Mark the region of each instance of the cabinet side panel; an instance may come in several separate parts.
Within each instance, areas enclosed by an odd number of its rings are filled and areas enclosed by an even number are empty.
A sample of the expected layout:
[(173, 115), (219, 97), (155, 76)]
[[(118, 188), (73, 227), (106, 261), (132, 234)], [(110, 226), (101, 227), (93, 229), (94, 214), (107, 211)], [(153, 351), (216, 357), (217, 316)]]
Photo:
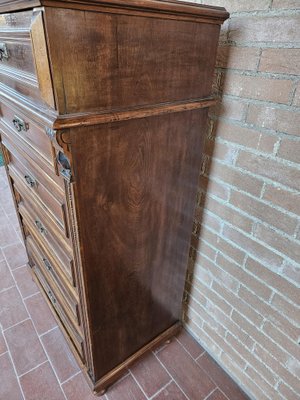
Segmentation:
[(96, 126), (74, 129), (71, 133), (71, 141), (75, 181), (74, 185), (80, 233), (84, 275), (92, 330), (91, 334), (94, 351), (95, 376), (96, 380), (116, 366), (174, 323), (181, 318), (181, 308), (198, 177), (201, 160), (204, 133), (206, 125), (207, 110), (204, 109)]
[(122, 15), (65, 9), (46, 8), (45, 15), (53, 77), (59, 110), (60, 114), (120, 109), (206, 97), (211, 94), (211, 86), (220, 26), (216, 25), (128, 15)]

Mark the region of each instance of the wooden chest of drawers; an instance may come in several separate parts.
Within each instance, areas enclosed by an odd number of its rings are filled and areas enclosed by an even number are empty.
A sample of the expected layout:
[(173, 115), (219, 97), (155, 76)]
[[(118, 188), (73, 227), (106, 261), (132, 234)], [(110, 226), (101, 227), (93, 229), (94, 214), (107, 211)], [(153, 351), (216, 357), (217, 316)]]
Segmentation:
[(33, 274), (45, 295), (92, 387), (97, 392), (103, 391), (120, 376), (128, 366), (144, 353), (170, 338), (180, 326), (181, 308), (194, 207), (208, 108), (214, 101), (210, 96), (220, 25), (229, 16), (224, 9), (171, 1), (143, 0), (40, 0), (0, 1), (0, 98), (1, 114), (0, 127), (2, 148)]

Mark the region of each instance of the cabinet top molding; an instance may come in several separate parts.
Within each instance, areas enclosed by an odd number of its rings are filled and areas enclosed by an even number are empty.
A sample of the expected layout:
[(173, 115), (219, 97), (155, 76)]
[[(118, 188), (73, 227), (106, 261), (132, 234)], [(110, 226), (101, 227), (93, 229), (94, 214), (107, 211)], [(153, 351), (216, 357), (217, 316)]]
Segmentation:
[(221, 24), (230, 16), (224, 7), (215, 7), (174, 0), (127, 0), (125, 3), (124, 0), (0, 0), (0, 13), (2, 13), (31, 8), (42, 6), (49, 7), (56, 7), (80, 9), (99, 9), (99, 11), (116, 12), (129, 11), (134, 12), (156, 13), (172, 16), (176, 16), (176, 19), (193, 19), (200, 22), (208, 21), (206, 22)]

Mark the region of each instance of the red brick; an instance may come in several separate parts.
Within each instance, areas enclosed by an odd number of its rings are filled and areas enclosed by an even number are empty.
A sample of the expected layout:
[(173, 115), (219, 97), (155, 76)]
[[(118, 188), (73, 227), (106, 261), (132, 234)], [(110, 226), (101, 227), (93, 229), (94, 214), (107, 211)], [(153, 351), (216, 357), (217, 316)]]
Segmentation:
[(288, 191), (276, 186), (270, 185), (266, 185), (266, 187), (262, 198), (290, 212), (300, 215), (300, 195), (298, 191)]
[(187, 324), (190, 330), (192, 330), (196, 336), (197, 337), (201, 340), (201, 342), (210, 352), (216, 356), (218, 356), (222, 351), (219, 345), (213, 341), (205, 331), (201, 328), (196, 325), (192, 320), (187, 318), (185, 321)]
[(210, 301), (221, 309), (225, 314), (230, 315), (230, 314), (232, 310), (232, 306), (227, 303), (220, 295), (205, 287), (201, 282), (195, 280), (194, 285), (194, 286), (202, 295), (206, 297), (206, 299)]
[(297, 393), (289, 388), (285, 383), (281, 383), (278, 388), (279, 393), (286, 399), (299, 399), (299, 397)]
[(205, 323), (203, 328), (204, 330), (214, 342), (219, 343), (217, 344), (221, 346), (222, 350), (235, 360), (236, 364), (242, 369), (244, 369), (246, 362), (241, 358), (239, 353), (233, 348), (229, 345), (227, 343), (224, 339), (224, 338), (219, 335), (212, 329), (206, 324)]
[(205, 351), (195, 339), (184, 329), (182, 329), (176, 336), (176, 338), (185, 349), (192, 357), (194, 359), (198, 358), (201, 354), (202, 355)]
[(252, 220), (249, 218), (241, 214), (232, 208), (225, 204), (223, 204), (210, 197), (207, 196), (205, 205), (207, 210), (215, 214), (222, 219), (239, 228), (247, 232), (251, 232), (252, 226)]
[(281, 49), (272, 48), (262, 50), (260, 63), (259, 67), (259, 71), (266, 72), (274, 73), (293, 74), (298, 75), (300, 68), (300, 54), (299, 49), (287, 49), (279, 48)]
[(275, 144), (279, 141), (279, 137), (271, 135), (265, 133), (261, 133), (260, 139), (259, 142), (257, 149), (258, 151), (268, 153), (273, 153)]
[(246, 119), (248, 123), (256, 125), (260, 127), (271, 129), (282, 132), (287, 133), (291, 135), (296, 135), (300, 136), (300, 112), (291, 111), (274, 107), (257, 106), (253, 104), (249, 106), (248, 114)]
[(235, 337), (230, 334), (229, 333), (226, 337), (226, 341), (236, 350), (237, 350), (241, 357), (243, 357), (252, 367), (256, 369), (256, 371), (260, 373), (271, 385), (275, 384), (278, 378), (267, 368), (266, 367), (263, 362), (259, 361), (248, 349), (246, 349), (244, 345), (238, 341)]
[(235, 245), (233, 245), (226, 240), (222, 239), (224, 238), (219, 238), (218, 241), (218, 250), (220, 251), (230, 258), (238, 263), (242, 263), (246, 255), (246, 252), (237, 248)]
[(253, 324), (247, 321), (242, 315), (235, 311), (233, 311), (232, 316), (232, 320), (237, 324), (241, 326), (250, 336), (252, 338), (258, 343), (265, 349), (267, 350), (269, 354), (273, 356), (276, 360), (280, 362), (284, 365), (289, 359), (289, 355), (284, 351), (275, 343), (271, 341), (267, 334), (264, 333), (260, 330)]
[(225, 328), (216, 321), (205, 309), (205, 308), (200, 305), (195, 301), (190, 300), (189, 303), (188, 307), (187, 312), (190, 318), (192, 318), (194, 321), (198, 326), (202, 326), (204, 323), (210, 325), (208, 326), (212, 329), (222, 337), (225, 337), (225, 332), (226, 332)]
[(285, 298), (280, 295), (276, 293), (273, 298), (271, 304), (274, 307), (278, 310), (284, 315), (285, 315), (290, 319), (294, 321), (300, 326), (300, 318), (299, 307), (296, 306), (285, 300)]
[[(291, 340), (283, 333), (278, 330), (271, 322), (267, 321), (264, 325), (263, 327), (263, 331), (274, 341), (288, 352), (289, 352), (292, 357), (296, 359), (296, 360), (300, 360), (300, 349), (298, 344), (297, 344)], [(298, 362), (299, 368), (300, 366), (300, 361)], [(295, 373), (296, 377), (299, 373)], [(290, 357), (287, 363), (287, 365), (290, 360)]]
[(235, 149), (231, 146), (227, 144), (221, 143), (211, 139), (207, 139), (205, 148), (204, 152), (209, 156), (228, 163), (232, 163), (235, 157)]
[(293, 101), (293, 105), (296, 106), (300, 106), (300, 84), (298, 84), (294, 97)]
[(212, 303), (207, 301), (206, 308), (208, 311), (226, 330), (230, 332), (239, 339), (239, 341), (243, 343), (247, 348), (252, 349), (254, 344), (254, 339), (250, 338), (248, 334), (241, 329), (241, 327), (236, 324), (225, 314), (217, 307)]
[(216, 67), (235, 69), (248, 70), (256, 70), (258, 63), (260, 53), (260, 49), (248, 47), (220, 46), (218, 50)]
[(215, 161), (211, 166), (210, 173), (215, 179), (219, 179), (229, 185), (236, 187), (240, 190), (242, 190), (252, 194), (256, 196), (259, 196), (263, 185), (261, 180), (248, 175), (238, 170)]
[(234, 360), (231, 359), (226, 353), (222, 353), (221, 358), (221, 359), (223, 363), (236, 379), (242, 382), (244, 386), (246, 386), (248, 390), (252, 395), (254, 399), (265, 400), (270, 400), (270, 398), (266, 396), (258, 386), (235, 364)]
[(299, 190), (300, 172), (298, 169), (289, 167), (271, 158), (268, 158), (264, 156), (260, 156), (242, 151), (240, 153), (236, 163), (238, 166), (261, 176), (283, 184), (283, 185)]
[[(283, 139), (280, 146), (278, 153), (278, 156), (284, 159), (294, 162), (298, 164), (300, 163), (300, 141), (295, 141), (288, 139)], [(300, 112), (299, 114), (299, 134), (300, 132)]]
[(248, 366), (246, 370), (246, 372), (250, 377), (263, 391), (270, 399), (275, 400), (282, 400), (282, 398), (278, 393), (278, 391), (269, 384), (267, 383), (262, 374), (257, 372), (255, 369), (250, 366)]
[(247, 109), (247, 103), (240, 100), (232, 99), (225, 96), (223, 96), (222, 101), (218, 102), (218, 104), (210, 109), (210, 113), (213, 115), (223, 117), (229, 118), (233, 120), (237, 120), (239, 121), (243, 120)]
[(277, 270), (281, 264), (283, 259), (268, 249), (251, 238), (249, 238), (243, 234), (235, 230), (228, 226), (224, 226), (224, 236), (231, 240), (245, 250), (248, 254), (253, 256), (261, 260), (265, 263), (271, 266)]
[[(230, 21), (229, 39), (239, 43), (244, 42), (269, 42), (274, 44), (279, 43), (287, 42), (291, 44), (300, 42), (300, 32), (299, 27), (300, 19), (300, 15), (274, 16), (264, 16), (253, 16), (233, 18)], [(251, 6), (250, 1), (249, 4)]]
[(213, 290), (217, 293), (229, 304), (235, 309), (237, 310), (244, 316), (258, 326), (262, 323), (263, 319), (261, 315), (260, 315), (238, 296), (233, 294), (220, 284), (215, 281), (214, 281), (212, 286)]
[(247, 128), (227, 122), (220, 120), (217, 126), (216, 135), (220, 138), (224, 140), (248, 147), (256, 149), (258, 145), (260, 137), (260, 133), (252, 129)]
[(273, 0), (272, 7), (274, 9), (278, 8), (289, 9), (299, 9), (300, 7), (300, 5), (299, 0)]
[(300, 335), (300, 329), (295, 326), (295, 324), (290, 323), (288, 319), (283, 316), (267, 304), (254, 295), (247, 289), (242, 286), (238, 294), (240, 298), (244, 300), (247, 304), (260, 313), (264, 317), (269, 320), (282, 331), (288, 336), (295, 341), (297, 341)]
[(208, 192), (220, 198), (220, 199), (227, 200), (229, 199), (230, 191), (229, 187), (219, 182), (217, 182), (211, 179), (204, 176), (199, 177), (199, 182), (200, 188), (204, 189)]
[(254, 76), (236, 74), (234, 73), (228, 73), (224, 84), (223, 93), (245, 98), (270, 101), (278, 103), (289, 104), (290, 96), (293, 86), (293, 81), (285, 79), (277, 79)]
[(288, 262), (286, 262), (282, 269), (282, 275), (287, 278), (291, 280), (291, 281), (299, 286), (300, 286), (300, 270), (299, 266)]
[(233, 205), (251, 216), (269, 224), (289, 234), (293, 234), (297, 226), (297, 221), (293, 217), (288, 216), (266, 204), (262, 203), (262, 202), (244, 194), (234, 191), (232, 191), (230, 202)]
[(287, 370), (281, 363), (277, 362), (277, 360), (271, 356), (270, 352), (266, 350), (262, 347), (260, 345), (256, 345), (254, 351), (256, 355), (260, 358), (269, 369), (273, 371), (278, 375), (282, 378), (281, 379), (292, 387), (298, 392), (300, 392), (300, 380), (298, 379)]
[(300, 259), (300, 246), (298, 242), (294, 241), (290, 238), (281, 235), (270, 228), (262, 225), (258, 225), (256, 229), (255, 236), (256, 237), (273, 248), (280, 252), (284, 255), (292, 259), (297, 263)]
[(288, 298), (296, 304), (300, 304), (299, 293), (295, 286), (285, 279), (259, 263), (249, 258), (246, 263), (246, 268), (250, 271), (256, 276), (270, 286), (274, 288), (278, 291), (284, 294), (284, 296)]
[(263, 298), (265, 300), (269, 300), (272, 293), (272, 290), (264, 284), (257, 280), (254, 276), (249, 274), (248, 272), (227, 259), (221, 254), (219, 253), (215, 262), (222, 267), (226, 271), (236, 278), (237, 280), (248, 288), (253, 292), (254, 292), (256, 296)]

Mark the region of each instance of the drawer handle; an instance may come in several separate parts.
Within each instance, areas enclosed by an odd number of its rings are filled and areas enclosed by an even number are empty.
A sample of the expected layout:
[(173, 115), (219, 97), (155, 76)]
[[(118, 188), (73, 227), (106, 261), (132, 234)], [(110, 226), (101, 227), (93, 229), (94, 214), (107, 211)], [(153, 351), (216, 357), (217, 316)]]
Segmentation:
[(56, 299), (53, 294), (51, 290), (48, 290), (48, 295), (52, 303), (56, 303)]
[(18, 132), (24, 131), (25, 133), (29, 128), (29, 124), (27, 123), (23, 120), (17, 116), (14, 116), (13, 121), (12, 121), (14, 126)]
[(46, 229), (43, 225), (40, 220), (35, 220), (35, 224), (41, 234), (45, 234), (43, 235), (47, 234), (47, 230)]
[(32, 188), (38, 185), (37, 184), (37, 183), (35, 179), (29, 175), (25, 175), (24, 178), (28, 186)]
[(1, 63), (5, 58), (6, 60), (10, 57), (9, 56), (6, 44), (4, 43), (0, 43), (0, 59)]
[(42, 260), (44, 264), (47, 269), (47, 270), (51, 271), (52, 269), (52, 267), (49, 261), (45, 258), (42, 259), (44, 260)]

